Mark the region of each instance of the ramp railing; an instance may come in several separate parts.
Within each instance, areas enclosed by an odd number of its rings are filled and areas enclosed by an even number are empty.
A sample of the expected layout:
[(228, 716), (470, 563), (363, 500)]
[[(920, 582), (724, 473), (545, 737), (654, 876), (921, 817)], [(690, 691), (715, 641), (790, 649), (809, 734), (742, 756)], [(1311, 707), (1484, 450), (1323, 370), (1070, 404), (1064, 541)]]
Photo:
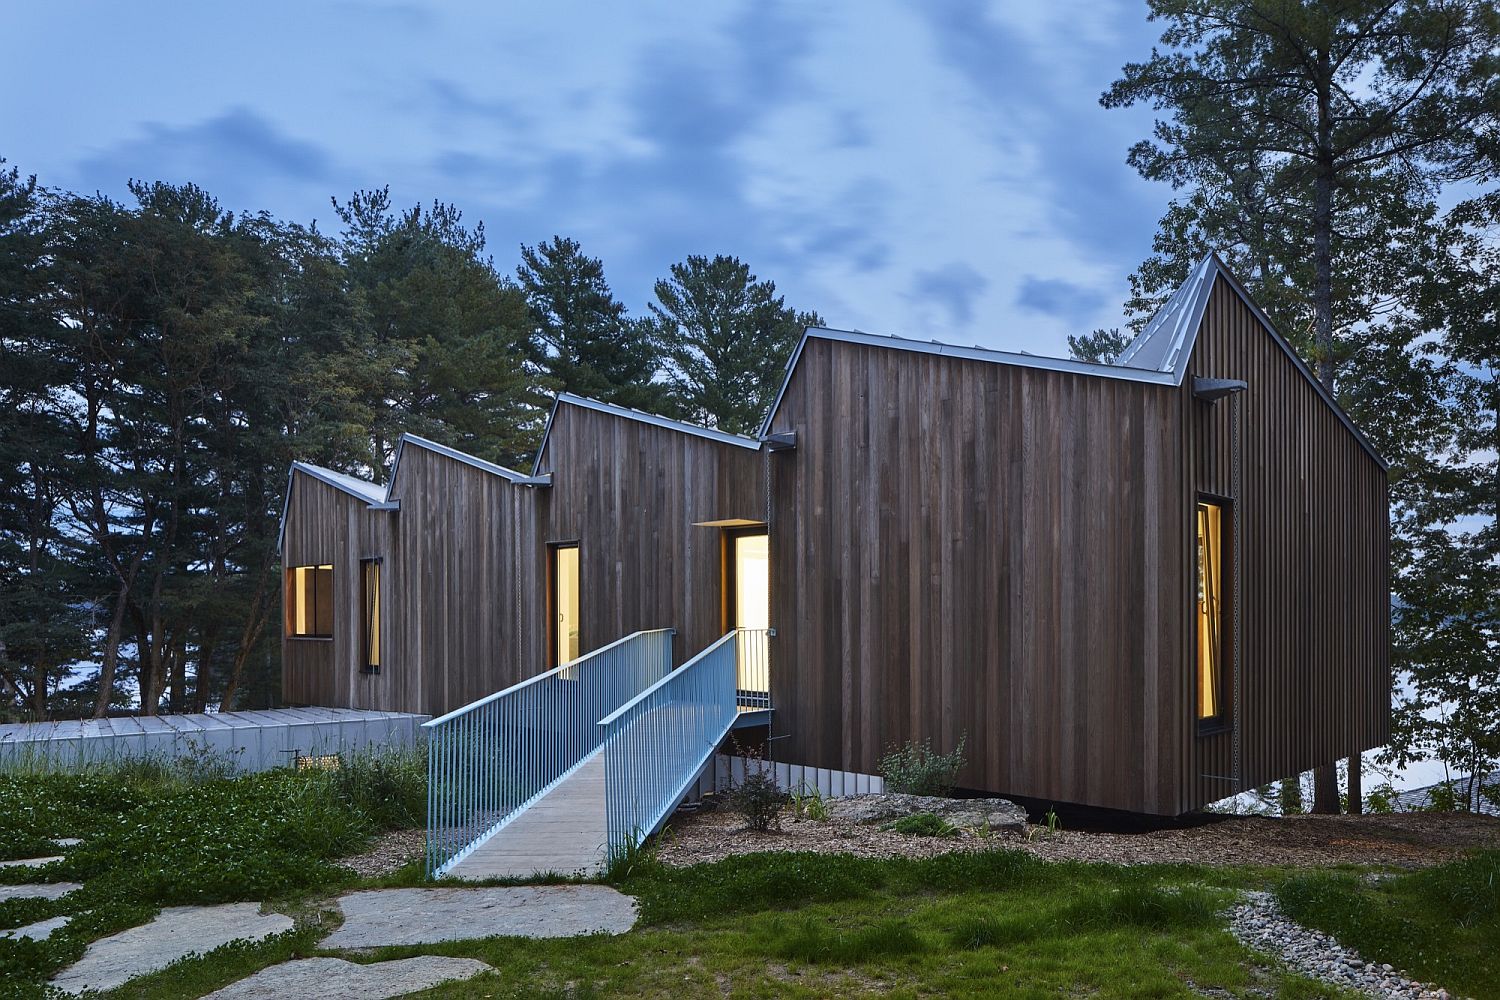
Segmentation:
[(737, 697), (740, 647), (737, 630), (728, 633), (687, 662), (658, 681), (599, 722), (604, 745), (607, 854), (611, 858), (656, 832), (682, 799), (733, 724), (739, 712)]
[(671, 671), (673, 629), (636, 632), (579, 658), (423, 724), (429, 751), (428, 823), (426, 865), (429, 876), (440, 876), (572, 771), (601, 745), (605, 732), (597, 722)]

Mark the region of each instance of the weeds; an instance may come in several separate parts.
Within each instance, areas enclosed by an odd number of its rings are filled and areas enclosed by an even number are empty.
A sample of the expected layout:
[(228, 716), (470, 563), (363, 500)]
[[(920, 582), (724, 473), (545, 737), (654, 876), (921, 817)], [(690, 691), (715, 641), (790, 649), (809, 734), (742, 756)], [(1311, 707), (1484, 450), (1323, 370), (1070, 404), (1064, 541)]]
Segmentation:
[(956, 746), (950, 754), (939, 754), (932, 749), (930, 741), (912, 742), (890, 750), (878, 761), (878, 769), (884, 780), (887, 792), (932, 796), (947, 796), (953, 791), (959, 774), (967, 762), (965, 754), (966, 736), (961, 736)]
[(883, 829), (911, 836), (934, 837), (955, 837), (960, 833), (954, 826), (935, 814), (925, 812), (906, 816), (884, 826)]
[(779, 787), (769, 762), (764, 760), (762, 751), (740, 749), (736, 743), (738, 754), (744, 761), (745, 772), (739, 781), (731, 784), (726, 796), (728, 805), (743, 818), (750, 829), (759, 832), (768, 831), (776, 822), (780, 811), (789, 796)]
[(826, 822), (829, 817), (827, 805), (819, 789), (809, 787), (803, 782), (798, 789), (790, 793), (790, 800), (794, 816), (799, 819), (803, 819), (819, 822)]

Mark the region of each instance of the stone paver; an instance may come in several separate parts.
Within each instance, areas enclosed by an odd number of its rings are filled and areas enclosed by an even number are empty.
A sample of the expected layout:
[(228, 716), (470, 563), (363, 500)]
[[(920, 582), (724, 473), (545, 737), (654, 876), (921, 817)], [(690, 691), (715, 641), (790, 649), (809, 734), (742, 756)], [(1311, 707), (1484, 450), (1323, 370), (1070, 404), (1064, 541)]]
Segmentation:
[(0, 901), (17, 898), (37, 898), (51, 900), (56, 900), (69, 893), (82, 888), (81, 883), (57, 882), (55, 883), (12, 885), (0, 885)]
[(492, 969), (487, 964), (473, 959), (429, 956), (411, 958), (362, 965), (336, 958), (314, 958), (292, 961), (269, 967), (209, 995), (203, 1000), (279, 1000), (290, 997), (306, 999), (358, 997), (362, 1000), (383, 1000), (426, 989), (444, 982), (470, 979)]
[(602, 868), (606, 838), (604, 758), (598, 751), (558, 785), (506, 825), (451, 869), (450, 876), (463, 879), (524, 878), (540, 872), (554, 872), (564, 875), (596, 873)]
[(212, 906), (167, 908), (148, 923), (91, 943), (80, 961), (59, 973), (50, 984), (70, 993), (112, 989), (136, 977), (157, 971), (190, 954), (202, 954), (235, 940), (260, 940), (291, 929), (294, 921), (282, 914), (260, 914), (258, 903), (248, 902)]
[(67, 924), (71, 917), (64, 915), (42, 920), (22, 927), (0, 932), (0, 939), (18, 939), (45, 940), (54, 932)]
[(37, 868), (64, 859), (62, 855), (37, 858), (0, 861), (0, 868), (24, 867)]
[(338, 900), (345, 917), (343, 925), (321, 943), (325, 948), (370, 948), (395, 945), (414, 945), (499, 936), (520, 936), (534, 938), (567, 937), (601, 932), (615, 934), (629, 930), (636, 920), (635, 900), (609, 887), (597, 885), (568, 885), (479, 888), (445, 888), (370, 890), (346, 894)]

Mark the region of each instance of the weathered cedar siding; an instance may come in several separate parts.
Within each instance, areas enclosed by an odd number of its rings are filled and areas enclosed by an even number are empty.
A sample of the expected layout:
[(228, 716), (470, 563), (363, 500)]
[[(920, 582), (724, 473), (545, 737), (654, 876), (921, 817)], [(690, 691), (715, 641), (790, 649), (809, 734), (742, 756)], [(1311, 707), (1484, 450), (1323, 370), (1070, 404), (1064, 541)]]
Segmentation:
[[(283, 641), (286, 701), (442, 713), (547, 669), (548, 544), (579, 543), (582, 649), (594, 649), (638, 629), (675, 627), (677, 663), (707, 646), (724, 630), (721, 531), (693, 522), (770, 516), (774, 756), (793, 763), (870, 772), (887, 748), (913, 738), (946, 749), (968, 737), (967, 788), (1170, 815), (1386, 741), (1390, 733), (1387, 477), (1223, 278), (1217, 278), (1181, 387), (809, 338), (769, 430), (797, 432), (795, 450), (757, 451), (566, 401), (559, 403), (537, 467), (553, 485), (528, 487), (419, 445), (405, 446), (392, 490), (401, 512), (370, 511), (364, 502), (309, 475), (294, 473), (285, 526), (284, 565), (335, 565), (335, 639)], [(1241, 629), (1230, 685), (1240, 753), (1230, 732), (1200, 737), (1194, 714), (1194, 506), (1200, 491), (1230, 498), (1238, 531), (1232, 591)], [(380, 675), (359, 674), (359, 558), (383, 556), (384, 661)], [(1192, 376), (1246, 379), (1249, 389), (1211, 405), (1193, 398)]]
[(334, 596), (333, 639), (291, 638), (282, 621), (282, 700), (289, 704), (307, 704), (412, 711), (416, 703), (416, 686), (392, 675), (366, 676), (358, 675), (360, 594), (358, 571), (361, 557), (381, 555), (389, 548), (389, 534), (394, 524), (387, 512), (369, 510), (366, 502), (302, 472), (292, 472), (282, 548), (284, 610), (286, 568), (304, 565), (333, 565)]
[(887, 747), (915, 737), (947, 749), (966, 734), (970, 763), (960, 780), (966, 786), (1096, 805), (1164, 812), (1175, 804), (1175, 760), (1161, 752), (1163, 694), (1178, 684), (1181, 612), (1164, 600), (1160, 582), (1181, 563), (1177, 392), (1166, 387), (813, 339), (807, 343), (771, 430), (797, 432), (797, 450), (772, 457), (773, 622), (778, 632), (772, 678), (778, 758), (827, 767), (870, 772)]
[[(680, 663), (724, 634), (721, 603), (721, 531), (694, 523), (731, 518), (764, 519), (766, 500), (761, 474), (764, 459), (759, 452), (579, 406), (563, 404), (557, 410), (537, 471), (554, 475), (551, 489), (539, 491), (541, 535), (536, 539), (532, 563), (544, 566), (546, 543), (577, 540), (580, 552), (582, 649), (594, 649), (638, 629), (677, 628), (673, 657)], [(537, 645), (538, 664), (545, 662), (545, 648)]]
[[(595, 649), (637, 629), (675, 628), (677, 663), (722, 635), (720, 531), (692, 523), (731, 517), (764, 517), (765, 499), (759, 452), (566, 403), (558, 406), (540, 468), (554, 473), (553, 487), (525, 486), (416, 444), (404, 446), (390, 497), (400, 502), (400, 513), (368, 510), (364, 502), (303, 473), (295, 473), (283, 552), (284, 566), (323, 562), (335, 565), (335, 640), (283, 638), (283, 698), (288, 702), (442, 714), (547, 669), (547, 546), (555, 541), (577, 541), (581, 551), (582, 649)], [(383, 665), (379, 674), (359, 673), (359, 559), (382, 556)]]
[[(1222, 278), (1216, 283), (1189, 363), (1187, 385), (1193, 376), (1245, 379), (1248, 391), (1210, 406), (1183, 395), (1184, 452), (1190, 459), (1182, 503), (1189, 513), (1199, 491), (1231, 496), (1240, 522), (1239, 566), (1241, 629), (1239, 678), (1240, 787), (1250, 788), (1389, 741), (1390, 721), (1388, 478)], [(1176, 810), (1186, 810), (1234, 791), (1233, 740), (1231, 733), (1199, 738), (1191, 726), (1180, 734), (1175, 751), (1187, 762)], [(1182, 671), (1179, 715), (1191, 715), (1192, 672)], [(1233, 456), (1236, 407), (1239, 411), (1240, 483), (1236, 497)], [(1191, 587), (1192, 550), (1187, 548), (1177, 578)], [(1180, 533), (1191, 536), (1191, 514), (1185, 513)], [(1192, 655), (1191, 634), (1184, 625), (1182, 642)]]

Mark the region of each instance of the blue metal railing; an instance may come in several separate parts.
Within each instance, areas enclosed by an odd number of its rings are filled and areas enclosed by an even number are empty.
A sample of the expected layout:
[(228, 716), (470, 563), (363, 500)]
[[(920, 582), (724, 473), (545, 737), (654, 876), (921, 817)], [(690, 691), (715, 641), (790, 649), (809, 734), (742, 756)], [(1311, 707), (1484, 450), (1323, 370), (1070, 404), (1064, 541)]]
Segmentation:
[[(768, 647), (769, 630), (733, 630), (598, 723), (604, 741), (607, 850), (611, 856), (655, 833), (679, 803), (735, 722), (743, 695), (750, 694), (755, 702), (745, 708), (769, 707), (768, 683), (763, 685), (757, 670), (769, 664)], [(753, 658), (749, 664), (741, 663), (748, 650)]]
[(671, 671), (672, 629), (636, 632), (573, 661), (423, 724), (429, 750), (427, 869), (429, 876), (443, 875), (464, 856), (567, 775), (600, 746), (605, 733), (596, 722)]

